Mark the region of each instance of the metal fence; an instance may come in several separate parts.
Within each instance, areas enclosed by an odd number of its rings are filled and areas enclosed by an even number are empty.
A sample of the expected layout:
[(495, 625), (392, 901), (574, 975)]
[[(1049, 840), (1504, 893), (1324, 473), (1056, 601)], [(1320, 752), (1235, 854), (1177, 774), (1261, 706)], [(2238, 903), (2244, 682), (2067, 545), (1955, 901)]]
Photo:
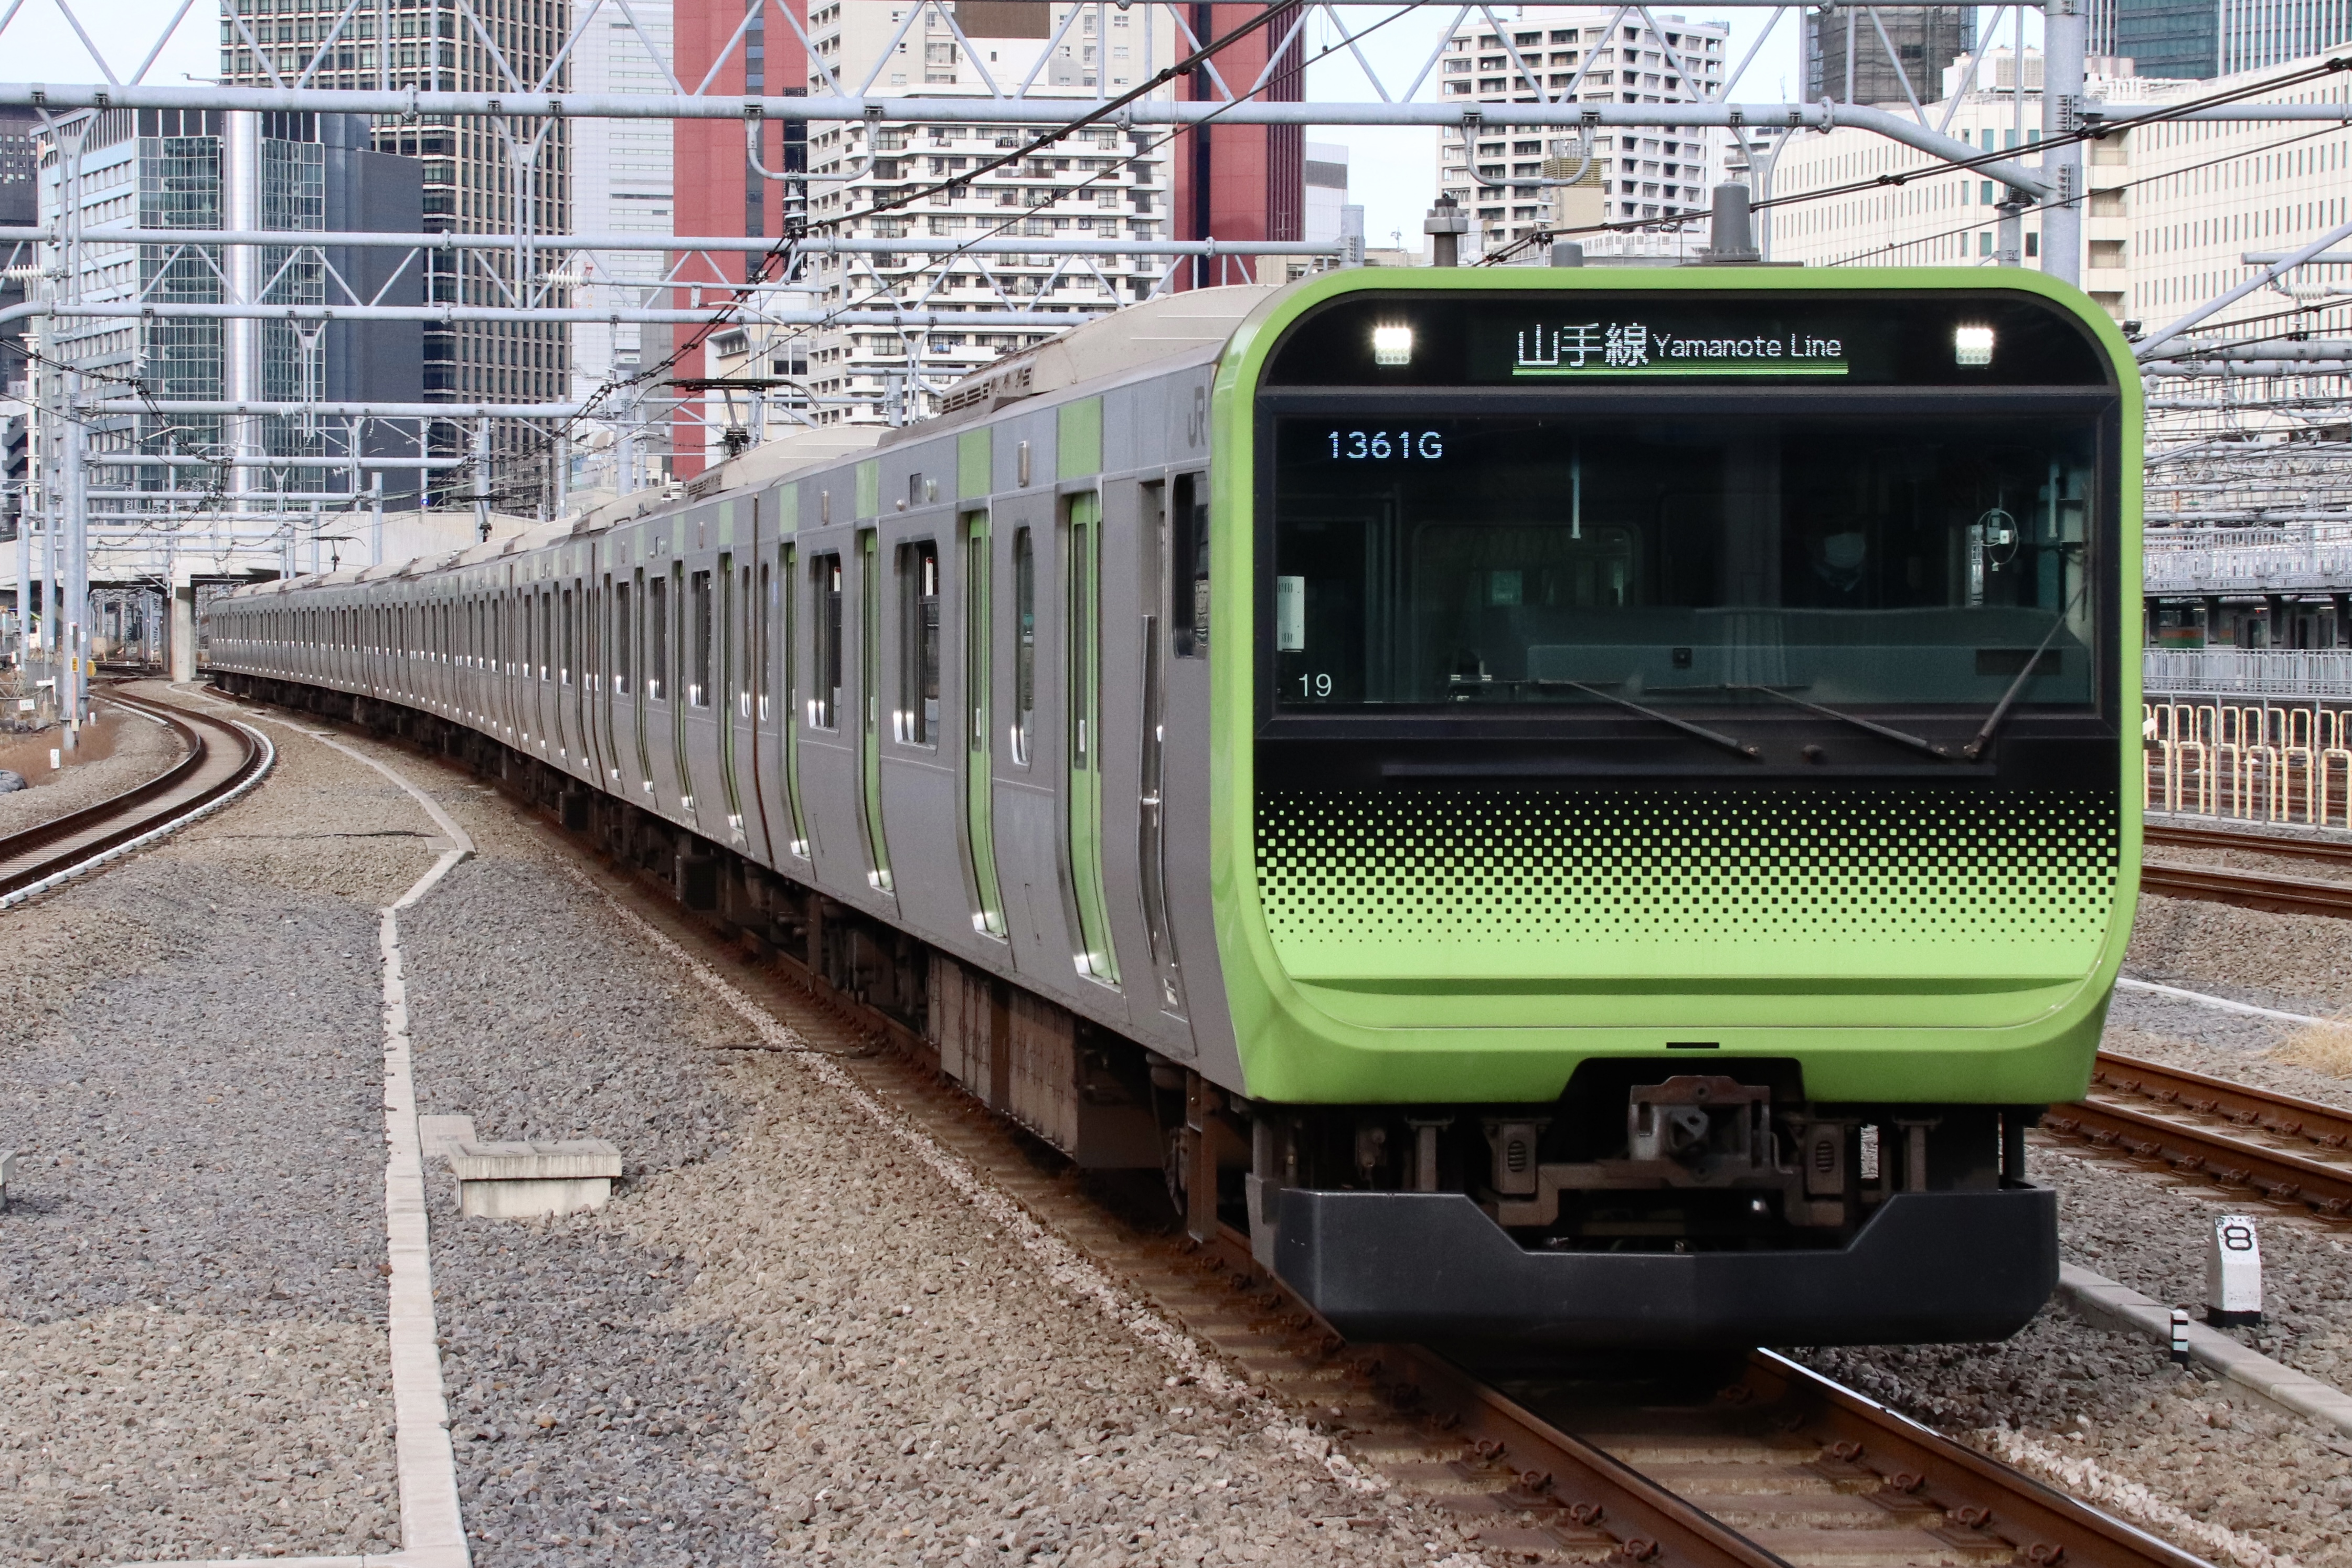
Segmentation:
[(2154, 810), (2352, 831), (2352, 711), (2253, 699), (2206, 701), (2157, 699), (2143, 705), (2145, 806)]
[(2210, 694), (2221, 699), (2278, 697), (2294, 699), (2352, 700), (2352, 650), (2239, 649), (2167, 650), (2144, 650), (2143, 686), (2149, 696)]

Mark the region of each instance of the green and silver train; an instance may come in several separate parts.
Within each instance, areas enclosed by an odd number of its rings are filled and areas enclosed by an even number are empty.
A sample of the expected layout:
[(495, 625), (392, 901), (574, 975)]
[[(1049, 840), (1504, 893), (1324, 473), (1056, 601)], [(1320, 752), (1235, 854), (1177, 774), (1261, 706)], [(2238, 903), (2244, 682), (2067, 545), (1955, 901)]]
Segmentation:
[(2139, 823), (2127, 770), (2138, 674), (2126, 614), (2138, 574), (2139, 388), (2124, 340), (2085, 297), (2028, 271), (1705, 267), (1339, 271), (1288, 287), (1189, 292), (1092, 322), (957, 386), (937, 417), (903, 428), (830, 427), (757, 449), (668, 498), (447, 556), (242, 589), (212, 611), (211, 666), (225, 685), (406, 734), (499, 776), (807, 977), (895, 1018), (908, 1048), (1085, 1167), (1162, 1171), (1189, 1226), (1244, 1230), (1258, 1256), (1345, 1333), (1499, 1350), (1989, 1339), (2024, 1323), (2055, 1282), (2054, 1201), (2023, 1172), (2026, 1127), (2084, 1087), (2134, 907)]

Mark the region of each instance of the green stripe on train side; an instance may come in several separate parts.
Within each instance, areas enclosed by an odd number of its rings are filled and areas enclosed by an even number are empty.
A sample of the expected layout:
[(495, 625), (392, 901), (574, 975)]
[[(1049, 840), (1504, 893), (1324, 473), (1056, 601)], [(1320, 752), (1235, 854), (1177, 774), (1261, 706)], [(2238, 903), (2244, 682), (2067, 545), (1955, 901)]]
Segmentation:
[(992, 430), (983, 428), (961, 434), (957, 441), (957, 498), (961, 500), (983, 499), (993, 491)]
[[(1820, 872), (1858, 892), (1935, 899), (1984, 877), (1970, 843), (1989, 824), (1965, 818), (1890, 824), (1910, 839), (1891, 874), (1873, 870), (1887, 823), (1813, 821), (1784, 801), (1759, 815), (1715, 807), (1691, 821), (1627, 790), (1607, 821), (1488, 821), (1477, 831), (1389, 813), (1344, 821), (1261, 821), (1255, 779), (1256, 387), (1283, 329), (1313, 307), (1352, 291), (1845, 292), (2013, 290), (2048, 299), (2084, 322), (2115, 366), (2122, 453), (2139, 451), (2143, 413), (2132, 351), (2106, 313), (2073, 287), (2021, 269), (1916, 268), (1808, 274), (1791, 269), (1593, 269), (1328, 273), (1274, 298), (1237, 331), (1219, 362), (1213, 403), (1211, 876), (1218, 947), (1249, 1094), (1273, 1102), (1550, 1101), (1578, 1061), (1594, 1054), (1660, 1058), (1667, 1040), (1705, 1039), (1727, 1055), (1796, 1058), (1815, 1098), (2032, 1103), (2081, 1093), (2129, 931), (2137, 888), (2141, 799), (2127, 748), (2118, 744), (2119, 804), (2112, 821), (2085, 821), (2050, 803), (2040, 820), (2006, 824), (2011, 858), (2033, 885), (1979, 921), (1941, 905), (1925, 940), (1855, 926), (1825, 965), (1791, 961), (1804, 946), (1796, 921), (1770, 929), (1772, 901), (1805, 894), (1796, 877), (1774, 883), (1756, 850), (1795, 832), (1822, 850)], [(1706, 975), (1611, 970), (1607, 956), (1624, 953), (1589, 885), (1527, 909), (1555, 924), (1541, 944), (1574, 943), (1593, 957), (1576, 974), (1510, 973), (1509, 955), (1530, 942), (1505, 922), (1457, 921), (1406, 965), (1395, 925), (1353, 956), (1352, 972), (1297, 978), (1285, 953), (1338, 951), (1358, 924), (1413, 902), (1412, 874), (1557, 877), (1576, 860), (1562, 850), (1597, 836), (1615, 847), (1616, 869), (1665, 896), (1705, 893), (1693, 862), (1711, 858), (1743, 879), (1744, 897), (1714, 911), (1744, 915), (1751, 928), (1706, 944)], [(2130, 596), (2140, 571), (2140, 473), (2128, 460), (2113, 475), (2121, 528), (2115, 581)], [(2116, 648), (2120, 716), (2137, 712), (2139, 662)]]
[(1101, 397), (1077, 399), (1061, 405), (1057, 412), (1055, 465), (1057, 478), (1064, 481), (1085, 478), (1101, 473), (1103, 443), (1103, 409)]

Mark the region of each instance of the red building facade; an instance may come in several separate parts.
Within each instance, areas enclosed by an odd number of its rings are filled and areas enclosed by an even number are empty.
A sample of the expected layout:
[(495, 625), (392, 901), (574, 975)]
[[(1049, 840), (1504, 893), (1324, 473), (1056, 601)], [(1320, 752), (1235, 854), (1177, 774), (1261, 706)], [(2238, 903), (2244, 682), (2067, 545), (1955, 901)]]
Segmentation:
[[(673, 0), (673, 70), (689, 92), (709, 77), (705, 91), (717, 95), (803, 96), (808, 60), (799, 34), (777, 22), (763, 0)], [(674, 234), (779, 238), (785, 233), (787, 183), (764, 178), (751, 166), (742, 121), (730, 119), (674, 121)], [(701, 284), (703, 307), (727, 297), (711, 286), (742, 281), (762, 265), (759, 255), (672, 255), (680, 285)], [(702, 400), (688, 390), (673, 422), (673, 476), (689, 478), (706, 466), (707, 427), (693, 416)], [(805, 124), (769, 120), (760, 125), (760, 162), (772, 172), (796, 171), (805, 167)], [(688, 386), (708, 374), (706, 350), (698, 343), (681, 357), (669, 374)], [(692, 290), (683, 286), (674, 292), (677, 308), (694, 308)]]
[[(1304, 236), (1304, 127), (1214, 124), (1182, 131), (1175, 138), (1173, 235), (1185, 239), (1296, 240)], [(1265, 75), (1255, 101), (1300, 101), (1305, 97), (1304, 41), (1293, 36), (1303, 12), (1298, 5), (1281, 5), (1264, 25), (1216, 55), (1214, 78), (1204, 65), (1187, 74), (1179, 95), (1187, 100), (1213, 102), (1248, 92)], [(1187, 22), (1199, 44), (1210, 43), (1260, 15), (1265, 7), (1252, 4), (1212, 3), (1187, 5)], [(1191, 269), (1188, 281), (1210, 284), (1244, 281), (1238, 260)], [(1270, 74), (1266, 63), (1276, 50), (1281, 51)]]

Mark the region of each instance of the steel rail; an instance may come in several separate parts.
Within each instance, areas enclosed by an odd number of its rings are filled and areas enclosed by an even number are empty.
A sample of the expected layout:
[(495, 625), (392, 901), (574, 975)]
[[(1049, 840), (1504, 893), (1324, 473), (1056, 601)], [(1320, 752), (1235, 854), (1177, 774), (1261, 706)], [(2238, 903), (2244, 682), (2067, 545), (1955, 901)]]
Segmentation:
[(157, 776), (96, 804), (0, 839), (0, 896), (14, 894), (113, 849), (177, 816), (215, 800), (237, 787), (260, 765), (263, 751), (240, 728), (218, 719), (115, 693), (106, 699), (163, 722), (187, 747), (185, 754)]
[(2147, 823), (2143, 828), (2144, 841), (2204, 849), (2225, 849), (2332, 863), (2352, 864), (2352, 840), (2341, 841), (2302, 838), (2227, 828), (2184, 827), (2168, 824)]
[(2081, 1103), (2051, 1109), (2042, 1121), (2043, 1129), (2129, 1157), (2161, 1161), (2182, 1174), (2202, 1176), (2226, 1187), (2251, 1187), (2273, 1202), (2305, 1207), (2326, 1218), (2352, 1218), (2352, 1112), (2120, 1053), (2100, 1052), (2090, 1094)]
[(2140, 883), (2143, 893), (2221, 903), (2269, 912), (2352, 918), (2352, 884), (2224, 868), (2143, 860)]

